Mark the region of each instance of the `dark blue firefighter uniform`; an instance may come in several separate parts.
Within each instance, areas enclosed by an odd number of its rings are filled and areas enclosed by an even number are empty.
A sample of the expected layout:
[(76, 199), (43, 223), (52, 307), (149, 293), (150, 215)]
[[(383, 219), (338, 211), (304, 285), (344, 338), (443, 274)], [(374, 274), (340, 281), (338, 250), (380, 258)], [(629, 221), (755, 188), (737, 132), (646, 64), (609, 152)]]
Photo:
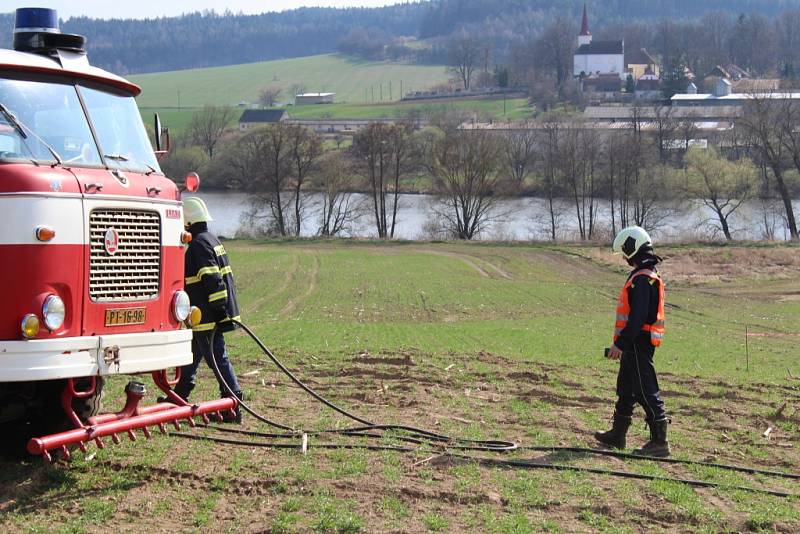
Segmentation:
[[(201, 323), (195, 326), (192, 347), (194, 358), (192, 363), (182, 367), (180, 380), (174, 391), (186, 399), (194, 386), (194, 381), (200, 362), (204, 360), (213, 371), (215, 358), (221, 376), (216, 376), (222, 396), (229, 395), (221, 380), (228, 384), (235, 394), (241, 399), (241, 389), (226, 351), (224, 333), (235, 329), (231, 319), (239, 320), (239, 311), (232, 271), (224, 247), (216, 237), (208, 231), (207, 222), (194, 223), (189, 229), (193, 237), (185, 253), (186, 290), (192, 305), (199, 307), (202, 313)], [(216, 329), (213, 344), (213, 352), (211, 345), (212, 332)]]
[[(630, 417), (637, 403), (641, 405), (645, 412), (648, 421), (656, 421), (666, 418), (664, 404), (661, 398), (654, 362), (655, 349), (650, 340), (650, 333), (641, 329), (646, 324), (653, 324), (656, 320), (659, 302), (659, 286), (646, 276), (640, 275), (635, 278), (632, 285), (628, 290), (628, 297), (631, 309), (626, 327), (621, 332), (615, 343), (622, 353), (617, 381), (617, 393), (616, 414), (623, 417)], [(642, 268), (655, 270), (655, 265), (648, 265), (646, 261), (641, 267), (637, 267), (632, 273)]]

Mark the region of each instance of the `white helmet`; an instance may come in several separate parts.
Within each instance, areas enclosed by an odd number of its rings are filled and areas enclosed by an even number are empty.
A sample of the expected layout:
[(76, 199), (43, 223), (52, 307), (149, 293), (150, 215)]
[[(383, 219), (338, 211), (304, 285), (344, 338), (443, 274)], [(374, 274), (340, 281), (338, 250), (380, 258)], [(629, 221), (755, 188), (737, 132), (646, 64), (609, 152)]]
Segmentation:
[(613, 254), (621, 254), (627, 260), (632, 259), (643, 246), (648, 245), (652, 246), (652, 242), (648, 233), (642, 228), (638, 226), (630, 226), (621, 230), (615, 238), (612, 247)]
[(183, 205), (184, 224), (188, 226), (200, 222), (207, 222), (213, 220), (203, 200), (197, 197), (189, 197), (184, 200)]

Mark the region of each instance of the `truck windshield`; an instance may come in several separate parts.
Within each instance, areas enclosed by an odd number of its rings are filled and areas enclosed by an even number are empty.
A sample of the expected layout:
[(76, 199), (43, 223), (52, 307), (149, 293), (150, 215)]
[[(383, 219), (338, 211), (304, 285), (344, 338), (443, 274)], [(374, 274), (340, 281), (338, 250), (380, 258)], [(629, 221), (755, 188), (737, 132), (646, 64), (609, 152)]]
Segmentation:
[(133, 97), (114, 94), (86, 87), (80, 85), (80, 90), (108, 167), (117, 169), (144, 172), (160, 172), (154, 153)]
[(101, 161), (74, 85), (0, 78), (0, 103), (14, 118), (0, 113), (0, 159), (11, 160), (23, 159), (54, 164), (55, 159), (48, 146), (54, 150), (65, 164), (101, 165)]

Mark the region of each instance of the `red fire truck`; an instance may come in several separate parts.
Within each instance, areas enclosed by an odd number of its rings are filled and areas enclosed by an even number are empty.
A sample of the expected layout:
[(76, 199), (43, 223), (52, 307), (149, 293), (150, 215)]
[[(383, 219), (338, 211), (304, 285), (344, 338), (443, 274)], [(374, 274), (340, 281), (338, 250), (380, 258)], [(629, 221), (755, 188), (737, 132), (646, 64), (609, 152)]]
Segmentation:
[[(71, 444), (84, 449), (89, 441), (101, 446), (106, 435), (117, 442), (119, 433), (135, 439), (138, 428), (149, 438), (148, 425), (163, 428), (163, 424), (232, 408), (236, 400), (227, 398), (189, 406), (170, 390), (176, 376), (166, 371), (191, 362), (191, 322), (200, 320), (183, 290), (183, 246), (192, 237), (184, 231), (179, 188), (160, 171), (157, 154), (162, 153), (162, 130), (156, 116), (155, 153), (134, 100), (141, 89), (125, 79), (90, 65), (84, 50), (84, 37), (60, 33), (55, 10), (36, 8), (17, 9), (13, 50), (0, 49), (0, 258), (4, 299), (0, 311), (0, 426), (13, 429), (5, 438), (26, 436), (28, 452), (50, 458), (54, 449), (69, 457)], [(139, 407), (145, 392), (141, 382), (129, 382), (125, 407), (118, 413), (99, 414), (104, 377), (111, 375), (149, 373), (171, 402)], [(195, 190), (199, 182), (193, 174), (181, 187)]]

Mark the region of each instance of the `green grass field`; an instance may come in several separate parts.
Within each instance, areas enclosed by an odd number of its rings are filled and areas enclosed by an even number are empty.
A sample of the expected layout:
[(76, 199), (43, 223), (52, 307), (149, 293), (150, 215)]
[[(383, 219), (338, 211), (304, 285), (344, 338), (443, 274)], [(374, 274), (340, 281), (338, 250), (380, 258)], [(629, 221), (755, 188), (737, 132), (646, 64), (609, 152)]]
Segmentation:
[(440, 102), (427, 101), (423, 102), (408, 101), (400, 103), (377, 105), (349, 104), (341, 104), (306, 106), (295, 106), (286, 108), (292, 118), (303, 119), (338, 118), (353, 119), (394, 118), (404, 118), (410, 111), (419, 112), (424, 116), (432, 112), (452, 110), (460, 110), (473, 111), (500, 120), (504, 119), (515, 120), (530, 117), (532, 112), (525, 98), (515, 98), (506, 100), (505, 105), (502, 99), (453, 99)]
[[(444, 66), (427, 66), (354, 60), (340, 55), (324, 55), (248, 64), (131, 76), (131, 80), (140, 85), (143, 90), (137, 101), (144, 119), (150, 125), (154, 113), (159, 113), (163, 124), (170, 127), (173, 133), (179, 135), (185, 131), (193, 113), (206, 104), (235, 106), (242, 102), (255, 103), (260, 89), (266, 86), (278, 86), (284, 89), (279, 101), (284, 104), (291, 103), (290, 86), (303, 83), (307, 91), (337, 92), (336, 104), (326, 105), (286, 106), (291, 117), (301, 119), (343, 118), (350, 119), (401, 118), (413, 110), (425, 113), (436, 110), (459, 109), (473, 111), (496, 120), (517, 120), (530, 116), (532, 112), (525, 99), (456, 99), (439, 102), (400, 102), (401, 80), (403, 93), (425, 89), (448, 80)], [(236, 126), (241, 110), (237, 110), (237, 114), (230, 126)]]
[[(401, 82), (403, 92), (425, 89), (433, 85), (447, 81), (448, 77), (444, 67), (361, 61), (333, 54), (228, 66), (157, 73), (131, 76), (131, 80), (144, 90), (137, 100), (140, 107), (151, 108), (176, 107), (197, 108), (206, 104), (223, 105), (236, 105), (243, 100), (254, 104), (260, 89), (266, 86), (277, 86), (284, 89), (279, 101), (292, 102), (289, 88), (296, 84), (302, 84), (307, 92), (336, 92), (336, 102), (360, 103), (381, 101), (379, 87), (383, 86), (383, 102), (400, 100)], [(372, 94), (373, 87), (375, 92), (374, 100)]]
[[(481, 119), (490, 118), (497, 121), (526, 119), (531, 116), (533, 110), (524, 98), (512, 98), (504, 103), (502, 99), (456, 99), (439, 102), (416, 102), (412, 101), (382, 104), (350, 104), (342, 103), (327, 105), (290, 106), (286, 108), (292, 118), (301, 119), (366, 119), (389, 118), (406, 118), (410, 112), (418, 112), (424, 117), (431, 113), (456, 109), (460, 110), (476, 112)], [(201, 108), (156, 108), (140, 107), (142, 118), (149, 124), (153, 122), (153, 113), (159, 113), (163, 125), (167, 126), (175, 135), (183, 135), (193, 114)], [(238, 109), (230, 125), (231, 129), (238, 127), (238, 120), (243, 110)]]
[[(297, 241), (226, 241), (236, 277), (244, 319), (294, 372), (324, 395), (371, 420), (412, 424), (450, 435), (513, 440), (526, 445), (594, 446), (590, 433), (607, 425), (613, 409), (616, 364), (601, 357), (610, 340), (615, 299), (627, 271), (602, 248), (585, 246)], [(800, 501), (731, 489), (696, 488), (677, 482), (637, 480), (543, 469), (511, 470), (448, 459), (429, 447), (414, 453), (314, 449), (318, 442), (356, 443), (355, 438), (311, 436), (309, 452), (227, 445), (157, 435), (152, 441), (124, 442), (55, 468), (17, 461), (0, 464), (0, 530), (11, 532), (107, 532), (143, 527), (152, 532), (686, 532), (799, 531)], [(670, 418), (670, 439), (675, 457), (796, 472), (800, 463), (800, 365), (798, 358), (800, 299), (796, 281), (800, 271), (797, 247), (682, 247), (660, 249), (667, 258), (662, 270), (668, 282), (667, 337), (655, 360)], [(273, 419), (302, 429), (343, 428), (350, 422), (315, 403), (292, 384), (241, 334), (227, 335), (229, 351), (251, 404)], [(764, 488), (800, 493), (797, 481), (725, 471), (717, 468), (521, 450), (504, 457)], [(212, 398), (218, 389), (209, 370), (202, 368), (194, 399)], [(111, 379), (107, 404), (118, 410), (126, 377)], [(639, 446), (647, 438), (643, 423), (636, 421), (629, 435), (629, 447)], [(243, 438), (210, 429), (194, 429), (193, 435)], [(270, 429), (247, 416), (243, 429), (266, 432)]]

